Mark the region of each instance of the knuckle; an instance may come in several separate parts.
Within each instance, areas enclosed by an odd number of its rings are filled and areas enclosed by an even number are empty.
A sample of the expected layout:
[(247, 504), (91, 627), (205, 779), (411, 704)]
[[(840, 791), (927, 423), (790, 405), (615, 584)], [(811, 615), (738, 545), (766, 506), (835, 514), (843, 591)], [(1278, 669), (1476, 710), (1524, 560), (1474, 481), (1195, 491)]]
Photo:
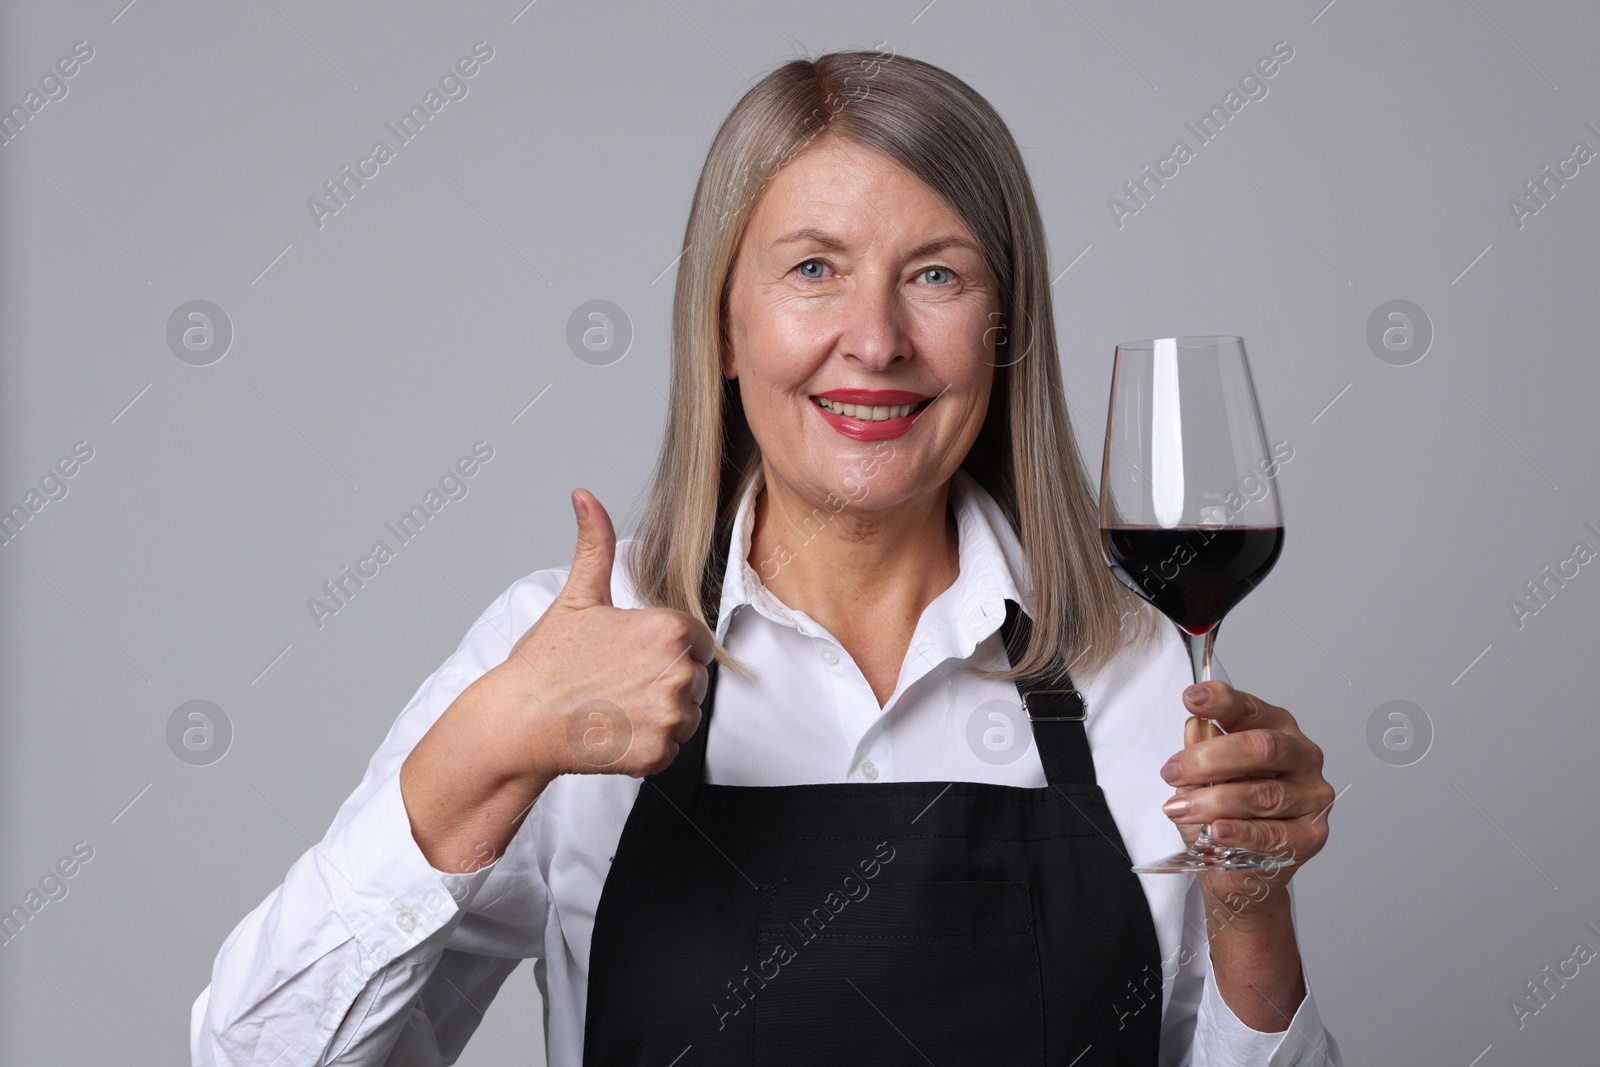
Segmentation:
[(657, 734), (669, 734), (681, 724), (683, 717), (683, 709), (680, 701), (674, 697), (663, 696), (653, 703), (648, 720), (649, 728)]
[(660, 684), (675, 702), (683, 693), (690, 691), (695, 681), (693, 666), (685, 663), (680, 659), (669, 665), (660, 677)]
[(1250, 730), (1244, 734), (1246, 750), (1250, 757), (1260, 764), (1271, 764), (1278, 758), (1281, 749), (1277, 734), (1269, 730)]
[(646, 609), (645, 616), (647, 624), (647, 631), (651, 637), (659, 641), (669, 641), (674, 638), (680, 625), (675, 613), (668, 609), (656, 608)]
[(676, 612), (672, 619), (672, 625), (669, 631), (669, 635), (679, 650), (691, 644), (692, 638), (692, 620), (687, 616)]
[(709, 632), (704, 622), (696, 616), (682, 611), (673, 610), (672, 615), (677, 625), (675, 635), (678, 639), (680, 648), (691, 645), (697, 636), (704, 632)]
[(1283, 808), (1286, 798), (1286, 790), (1282, 782), (1276, 779), (1264, 779), (1252, 784), (1250, 802), (1256, 810), (1264, 814), (1276, 813)]

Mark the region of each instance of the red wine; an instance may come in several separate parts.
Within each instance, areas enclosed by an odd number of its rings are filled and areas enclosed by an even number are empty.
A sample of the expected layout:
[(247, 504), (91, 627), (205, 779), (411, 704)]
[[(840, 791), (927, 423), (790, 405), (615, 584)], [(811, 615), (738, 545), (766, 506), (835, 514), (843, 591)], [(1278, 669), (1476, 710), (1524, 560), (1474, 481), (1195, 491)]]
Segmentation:
[(1192, 635), (1204, 634), (1215, 626), (1271, 569), (1281, 552), (1284, 527), (1188, 526), (1165, 528), (1150, 526), (1121, 526), (1102, 529), (1102, 544), (1109, 565), (1123, 583)]

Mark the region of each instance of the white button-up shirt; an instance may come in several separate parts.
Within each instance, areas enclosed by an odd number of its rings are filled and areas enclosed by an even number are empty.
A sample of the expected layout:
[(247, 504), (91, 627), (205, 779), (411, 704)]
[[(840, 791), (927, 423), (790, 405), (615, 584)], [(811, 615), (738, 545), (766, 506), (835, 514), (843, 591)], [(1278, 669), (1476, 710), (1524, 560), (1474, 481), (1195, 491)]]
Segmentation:
[[(603, 881), (641, 781), (624, 775), (564, 775), (549, 784), (499, 859), (468, 876), (431, 867), (414, 840), (397, 781), (400, 765), (416, 743), (468, 684), (506, 659), (515, 641), (540, 618), (565, 583), (568, 567), (540, 570), (513, 583), (470, 628), (457, 650), (421, 686), (397, 719), (324, 839), (296, 860), (283, 881), (227, 937), (191, 1013), (191, 1049), (195, 1065), (333, 1064), (426, 1067), (454, 1062), (504, 979), (522, 959), (532, 958), (545, 1002), (547, 1057), (552, 1067), (580, 1067), (592, 925)], [(973, 781), (1024, 787), (1047, 785), (1025, 718), (1014, 682), (974, 677), (961, 666), (1006, 667), (1000, 628), (1008, 597), (1032, 614), (1032, 594), (1017, 582), (1029, 572), (1019, 542), (993, 498), (962, 469), (951, 482), (959, 539), (959, 577), (922, 611), (891, 698), (882, 706), (848, 652), (808, 615), (785, 606), (765, 587), (748, 559), (759, 474), (745, 486), (738, 508), (716, 627), (717, 638), (758, 673), (751, 681), (720, 670), (705, 773), (709, 783), (756, 786), (838, 782)], [(1191, 875), (1140, 875), (1161, 950), (1162, 968), (1106, 1010), (1162, 1012), (1160, 1064), (1198, 1067), (1342, 1064), (1309, 992), (1282, 1033), (1255, 1032), (1233, 1015), (1211, 979), (1201, 894)], [(1181, 835), (1160, 808), (1172, 792), (1157, 771), (1182, 744), (1181, 690), (1192, 680), (1186, 651), (1171, 626), (1144, 649), (1125, 649), (1101, 670), (1073, 678), (1089, 709), (1085, 724), (1096, 770), (1129, 857), (1145, 862), (1182, 848)], [(616, 607), (641, 607), (627, 578), (625, 541), (618, 548), (611, 593)]]

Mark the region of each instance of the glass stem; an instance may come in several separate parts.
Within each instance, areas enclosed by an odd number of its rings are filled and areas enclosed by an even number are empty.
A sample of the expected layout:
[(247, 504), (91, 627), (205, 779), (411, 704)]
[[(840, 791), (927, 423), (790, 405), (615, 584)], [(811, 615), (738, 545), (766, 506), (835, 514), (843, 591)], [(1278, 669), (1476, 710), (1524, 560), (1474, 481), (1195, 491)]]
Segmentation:
[(1190, 656), (1194, 682), (1198, 683), (1211, 680), (1210, 672), (1213, 646), (1217, 630), (1220, 624), (1214, 626), (1203, 635), (1194, 635), (1179, 626), (1180, 633), (1183, 637)]
[[(1191, 660), (1193, 680), (1197, 683), (1211, 680), (1211, 664), (1214, 641), (1220, 625), (1220, 621), (1202, 635), (1196, 635), (1179, 627)], [(1190, 848), (1191, 852), (1215, 852), (1219, 847), (1211, 836), (1209, 822), (1201, 825), (1199, 837)], [(1225, 733), (1219, 725), (1212, 721), (1202, 719), (1202, 739)]]

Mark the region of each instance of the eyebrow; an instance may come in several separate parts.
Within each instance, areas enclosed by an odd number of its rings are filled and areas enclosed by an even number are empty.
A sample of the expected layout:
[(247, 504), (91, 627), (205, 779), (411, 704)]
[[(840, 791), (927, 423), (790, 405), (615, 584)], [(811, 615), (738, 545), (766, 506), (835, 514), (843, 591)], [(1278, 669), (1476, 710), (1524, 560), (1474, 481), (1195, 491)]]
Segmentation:
[[(815, 244), (832, 251), (846, 251), (846, 245), (838, 238), (824, 231), (810, 227), (803, 227), (774, 240), (774, 246), (804, 242)], [(948, 234), (926, 241), (909, 252), (908, 258), (919, 258), (953, 246), (964, 248), (975, 253), (981, 254), (980, 250), (968, 240), (958, 235)]]

